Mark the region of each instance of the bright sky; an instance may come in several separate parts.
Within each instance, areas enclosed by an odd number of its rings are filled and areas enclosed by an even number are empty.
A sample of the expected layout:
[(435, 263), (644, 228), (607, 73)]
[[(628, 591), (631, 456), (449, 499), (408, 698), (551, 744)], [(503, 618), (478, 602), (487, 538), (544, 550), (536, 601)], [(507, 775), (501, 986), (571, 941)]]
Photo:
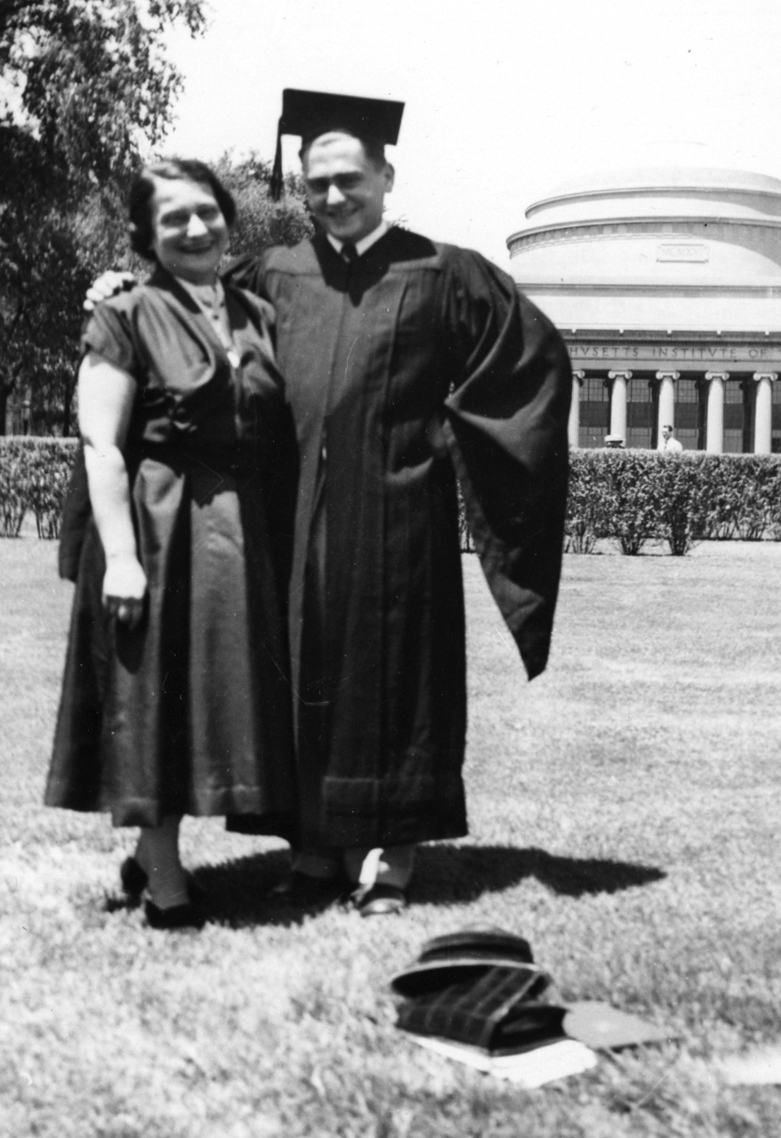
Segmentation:
[[(777, 0), (210, 0), (211, 25), (202, 39), (171, 36), (171, 54), (187, 80), (165, 151), (212, 160), (230, 148), (237, 158), (253, 148), (271, 160), (283, 86), (393, 98), (407, 103), (398, 146), (387, 151), (397, 171), (396, 187), (388, 201), (388, 215), (433, 238), (476, 248), (506, 268), (506, 238), (524, 225), (524, 208), (556, 185), (580, 175), (638, 165), (716, 166), (749, 170), (781, 177), (781, 2)], [(286, 166), (297, 169), (296, 144), (285, 149)]]

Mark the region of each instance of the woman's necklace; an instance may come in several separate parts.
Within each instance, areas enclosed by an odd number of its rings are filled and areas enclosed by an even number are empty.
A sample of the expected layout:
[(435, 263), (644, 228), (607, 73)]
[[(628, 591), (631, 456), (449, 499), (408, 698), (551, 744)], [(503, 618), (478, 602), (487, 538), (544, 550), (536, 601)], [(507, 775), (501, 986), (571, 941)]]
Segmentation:
[(232, 367), (239, 368), (240, 358), (235, 346), (228, 318), (224, 289), (218, 280), (215, 284), (199, 285), (190, 284), (190, 289), (206, 315), (225, 350)]

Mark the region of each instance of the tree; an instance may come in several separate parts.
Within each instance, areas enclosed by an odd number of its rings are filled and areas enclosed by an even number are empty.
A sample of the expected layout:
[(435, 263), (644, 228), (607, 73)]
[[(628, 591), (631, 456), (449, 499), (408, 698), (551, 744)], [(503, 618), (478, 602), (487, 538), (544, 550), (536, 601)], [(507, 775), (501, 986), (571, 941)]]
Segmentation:
[(168, 127), (181, 78), (165, 57), (163, 34), (172, 23), (183, 22), (194, 36), (204, 29), (203, 0), (0, 0), (0, 163), (4, 176), (0, 199), (0, 432), (4, 431), (7, 396), (21, 384), (31, 386), (40, 425), (51, 429), (52, 416), (62, 413), (67, 434), (84, 290), (97, 267), (119, 263), (126, 246), (123, 194), (141, 153), (158, 143)]
[(305, 200), (304, 182), (302, 176), (289, 174), (285, 180), (285, 193), (280, 201), (272, 201), (269, 191), (272, 164), (253, 153), (243, 160), (235, 164), (230, 155), (224, 155), (216, 167), (218, 175), (234, 196), (237, 206), (237, 219), (231, 233), (230, 255), (237, 256), (246, 253), (256, 254), (270, 245), (294, 245), (312, 232), (313, 224)]
[(181, 86), (181, 77), (165, 57), (163, 38), (167, 25), (183, 21), (193, 35), (202, 31), (205, 23), (202, 0), (41, 0), (0, 0), (0, 67), (7, 83), (18, 93), (20, 111), (16, 113), (35, 134), (48, 161), (69, 164), (72, 179), (106, 184), (110, 179), (133, 168), (144, 141), (153, 145), (163, 136), (170, 121), (174, 98)]

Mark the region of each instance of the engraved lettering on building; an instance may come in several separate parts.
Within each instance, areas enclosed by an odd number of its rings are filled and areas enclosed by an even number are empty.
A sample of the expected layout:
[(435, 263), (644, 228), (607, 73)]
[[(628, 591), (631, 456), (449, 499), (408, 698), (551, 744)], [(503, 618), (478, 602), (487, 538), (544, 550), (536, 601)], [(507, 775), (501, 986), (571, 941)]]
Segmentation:
[(587, 344), (569, 341), (568, 347), (571, 358), (582, 361), (648, 361), (653, 363), (667, 361), (702, 363), (717, 362), (781, 362), (781, 345), (764, 346), (745, 344), (720, 345), (716, 344), (683, 344), (679, 343), (663, 344)]
[(657, 246), (657, 262), (709, 262), (709, 250), (707, 245), (701, 244), (666, 243)]

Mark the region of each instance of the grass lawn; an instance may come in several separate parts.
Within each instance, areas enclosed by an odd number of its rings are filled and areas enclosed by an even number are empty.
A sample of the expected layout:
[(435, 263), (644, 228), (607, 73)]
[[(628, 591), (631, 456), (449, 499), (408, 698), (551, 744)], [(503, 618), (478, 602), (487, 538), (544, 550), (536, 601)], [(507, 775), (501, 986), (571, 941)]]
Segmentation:
[[(113, 830), (106, 818), (40, 808), (58, 692), (71, 587), (55, 580), (55, 545), (28, 538), (0, 541), (0, 771), (0, 1137), (5, 1138), (282, 1138), (701, 1138), (781, 1134), (781, 1087), (728, 1088), (718, 1075), (718, 1059), (781, 1039), (781, 903), (778, 810), (781, 721), (781, 545), (706, 544), (683, 560), (659, 555), (567, 557), (552, 660), (546, 674), (528, 686), (472, 556), (466, 558), (470, 667), (470, 735), (467, 776), (472, 836), (468, 841), (422, 849), (410, 908), (402, 918), (366, 920), (342, 911), (274, 916), (261, 897), (284, 868), (283, 843), (226, 834), (219, 820), (185, 820), (182, 853), (208, 895), (210, 919), (202, 933), (167, 934), (146, 929), (140, 911), (113, 907), (119, 861), (134, 843), (134, 831)], [(680, 1042), (605, 1057), (588, 1073), (528, 1093), (419, 1050), (397, 1033), (386, 978), (414, 957), (423, 939), (473, 923), (493, 923), (526, 935), (563, 999), (604, 999), (672, 1028)]]

